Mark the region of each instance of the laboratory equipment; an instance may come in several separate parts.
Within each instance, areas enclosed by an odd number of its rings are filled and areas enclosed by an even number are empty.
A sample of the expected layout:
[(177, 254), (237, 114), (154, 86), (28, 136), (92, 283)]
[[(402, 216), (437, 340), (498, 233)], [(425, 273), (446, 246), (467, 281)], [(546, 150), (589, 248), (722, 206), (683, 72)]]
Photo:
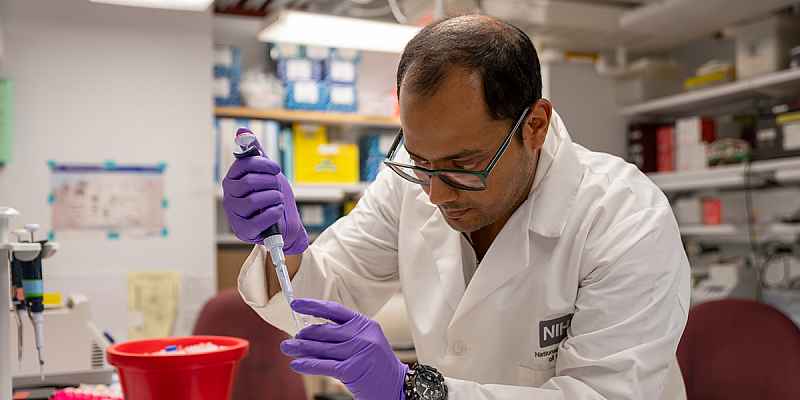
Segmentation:
[[(48, 306), (43, 313), (47, 328), (44, 333), (44, 341), (47, 345), (47, 361), (44, 366), (44, 384), (52, 386), (73, 386), (81, 383), (94, 384), (108, 384), (112, 382), (113, 370), (105, 361), (104, 350), (110, 343), (94, 325), (91, 319), (90, 303), (86, 297), (79, 294), (74, 294), (67, 297), (64, 306)], [(30, 320), (26, 317), (23, 321), (24, 333), (24, 350), (21, 364), (15, 362), (11, 370), (14, 389), (37, 387), (42, 386), (38, 362), (33, 343), (34, 333)], [(10, 331), (12, 348), (18, 344), (13, 329)]]
[[(264, 238), (263, 244), (268, 250), (280, 284), (282, 292), (288, 304), (291, 304), (294, 299), (293, 288), (287, 269), (283, 250), (284, 240), (277, 224), (268, 227), (263, 233)], [(237, 159), (263, 155), (257, 145), (257, 138), (247, 128), (240, 128), (236, 133), (235, 141), (239, 148), (234, 154)], [(292, 310), (291, 312), (296, 326), (298, 330), (308, 325), (307, 321)]]
[[(56, 243), (46, 241), (40, 242), (26, 242), (12, 241), (10, 237), (11, 218), (20, 214), (15, 210), (8, 207), (0, 207), (0, 287), (11, 288), (11, 260), (23, 262), (23, 286), (27, 286), (25, 280), (30, 281), (32, 297), (41, 287), (41, 270), (38, 274), (39, 283), (35, 283), (36, 272), (27, 271), (30, 267), (41, 266), (41, 259), (46, 258), (54, 254), (58, 247)], [(11, 315), (6, 314), (0, 321), (0, 371), (4, 371), (0, 377), (0, 397), (11, 398), (12, 389), (11, 374), (5, 372), (13, 370), (11, 352), (9, 348), (12, 342), (8, 336), (17, 337), (19, 333), (18, 328), (13, 330), (18, 334), (11, 335), (12, 329), (10, 325)], [(43, 316), (31, 313), (31, 321), (39, 334), (35, 336), (36, 347), (41, 351), (43, 347)], [(0, 296), (0, 310), (9, 310), (11, 293), (7, 291)], [(30, 224), (28, 232), (35, 233), (36, 226)], [(32, 303), (28, 302), (28, 308), (32, 305), (38, 310), (37, 302)], [(39, 361), (41, 366), (43, 362), (43, 357), (40, 353)]]
[(692, 291), (692, 305), (714, 300), (729, 298), (756, 299), (758, 294), (758, 279), (756, 271), (752, 268), (746, 267), (744, 259), (734, 259), (736, 260), (723, 261), (709, 265), (707, 268), (707, 276), (699, 281), (694, 287)]
[[(24, 293), (22, 263), (12, 257), (11, 261), (11, 289), (12, 301), (15, 313), (14, 313), (17, 331), (17, 361), (21, 364), (23, 355), (24, 339), (23, 322), (26, 309), (25, 295)], [(24, 241), (24, 237), (28, 234), (26, 230), (18, 230), (14, 232), (18, 237), (18, 241)]]
[[(225, 400), (230, 398), (235, 372), (241, 359), (249, 352), (249, 342), (239, 338), (216, 336), (192, 336), (139, 340), (115, 344), (107, 349), (107, 356), (110, 363), (118, 368), (119, 375), (125, 400), (180, 399), (205, 400)], [(169, 346), (185, 348), (195, 345), (209, 343), (219, 347), (211, 351), (187, 354), (157, 353)]]
[[(37, 352), (41, 379), (44, 380), (44, 372), (43, 374), (44, 360), (43, 354), (44, 348), (44, 319), (43, 315), (44, 309), (44, 292), (42, 272), (42, 264), (43, 252), (40, 252), (37, 256), (29, 260), (21, 258), (16, 255), (12, 254), (12, 262), (17, 264), (22, 273), (22, 282), (24, 294), (24, 300), (33, 329), (34, 335), (34, 342)], [(25, 229), (30, 235), (30, 239), (29, 243), (36, 243), (35, 234), (39, 227), (37, 224), (26, 224)], [(40, 242), (43, 248), (47, 245), (47, 241)]]

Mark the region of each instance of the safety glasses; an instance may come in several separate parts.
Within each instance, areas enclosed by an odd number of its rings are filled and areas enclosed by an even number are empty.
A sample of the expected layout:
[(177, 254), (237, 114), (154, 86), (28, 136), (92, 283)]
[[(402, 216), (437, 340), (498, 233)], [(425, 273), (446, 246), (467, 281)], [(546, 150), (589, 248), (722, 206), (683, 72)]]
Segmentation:
[(517, 132), (530, 111), (530, 107), (526, 107), (509, 132), (495, 154), (485, 168), (479, 171), (472, 171), (460, 169), (430, 169), (415, 165), (401, 163), (393, 160), (400, 149), (404, 144), (404, 139), (402, 127), (399, 131), (384, 163), (401, 177), (411, 182), (425, 186), (430, 185), (431, 177), (436, 176), (446, 184), (458, 190), (467, 191), (481, 191), (486, 189), (486, 180), (490, 173), (507, 149), (513, 137)]

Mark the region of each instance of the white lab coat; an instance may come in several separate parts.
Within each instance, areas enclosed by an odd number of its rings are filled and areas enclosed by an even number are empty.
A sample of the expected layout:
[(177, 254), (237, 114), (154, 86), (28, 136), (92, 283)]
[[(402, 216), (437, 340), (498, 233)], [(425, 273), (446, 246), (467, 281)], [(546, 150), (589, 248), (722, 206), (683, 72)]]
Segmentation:
[[(384, 169), (352, 212), (325, 231), (304, 253), (302, 264), (293, 280), (296, 296), (334, 300), (368, 315), (374, 315), (399, 288), (404, 296), (418, 359), (443, 373), (452, 400), (510, 399), (660, 399), (676, 371), (673, 358), (686, 321), (689, 302), (689, 266), (670, 205), (660, 190), (635, 167), (616, 157), (590, 151), (572, 142), (562, 121), (554, 112), (538, 164), (535, 180), (529, 197), (510, 218), (489, 249), (466, 289), (463, 277), (462, 234), (452, 230), (421, 188)], [(244, 299), (264, 320), (289, 333), (295, 332), (286, 303), (280, 295), (267, 300), (263, 267), (266, 251), (257, 245), (240, 272), (239, 289)]]

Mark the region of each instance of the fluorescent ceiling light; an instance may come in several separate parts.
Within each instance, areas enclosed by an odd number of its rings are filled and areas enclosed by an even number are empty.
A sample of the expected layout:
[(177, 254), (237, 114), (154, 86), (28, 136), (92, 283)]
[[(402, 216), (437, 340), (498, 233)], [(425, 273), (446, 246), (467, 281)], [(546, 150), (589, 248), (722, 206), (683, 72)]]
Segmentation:
[(265, 28), (259, 33), (258, 38), (262, 42), (285, 43), (380, 52), (401, 53), (408, 42), (420, 31), (420, 27), (358, 19), (286, 10), (278, 12), (275, 16), (268, 17)]
[(91, 2), (98, 3), (102, 3), (127, 6), (166, 9), (177, 10), (200, 11), (205, 11), (214, 0), (90, 0)]

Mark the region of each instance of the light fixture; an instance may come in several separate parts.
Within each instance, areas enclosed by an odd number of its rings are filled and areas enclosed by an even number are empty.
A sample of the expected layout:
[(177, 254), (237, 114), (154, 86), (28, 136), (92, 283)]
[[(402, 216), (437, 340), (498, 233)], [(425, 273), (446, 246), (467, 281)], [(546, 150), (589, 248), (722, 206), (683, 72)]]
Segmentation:
[(204, 11), (208, 9), (213, 0), (89, 0), (94, 3), (101, 3), (137, 7), (154, 8), (175, 10), (198, 11)]
[(265, 28), (258, 34), (258, 39), (263, 42), (284, 43), (358, 50), (394, 53), (401, 53), (409, 41), (420, 31), (420, 27), (360, 19), (326, 15), (287, 10), (283, 10), (267, 18)]

